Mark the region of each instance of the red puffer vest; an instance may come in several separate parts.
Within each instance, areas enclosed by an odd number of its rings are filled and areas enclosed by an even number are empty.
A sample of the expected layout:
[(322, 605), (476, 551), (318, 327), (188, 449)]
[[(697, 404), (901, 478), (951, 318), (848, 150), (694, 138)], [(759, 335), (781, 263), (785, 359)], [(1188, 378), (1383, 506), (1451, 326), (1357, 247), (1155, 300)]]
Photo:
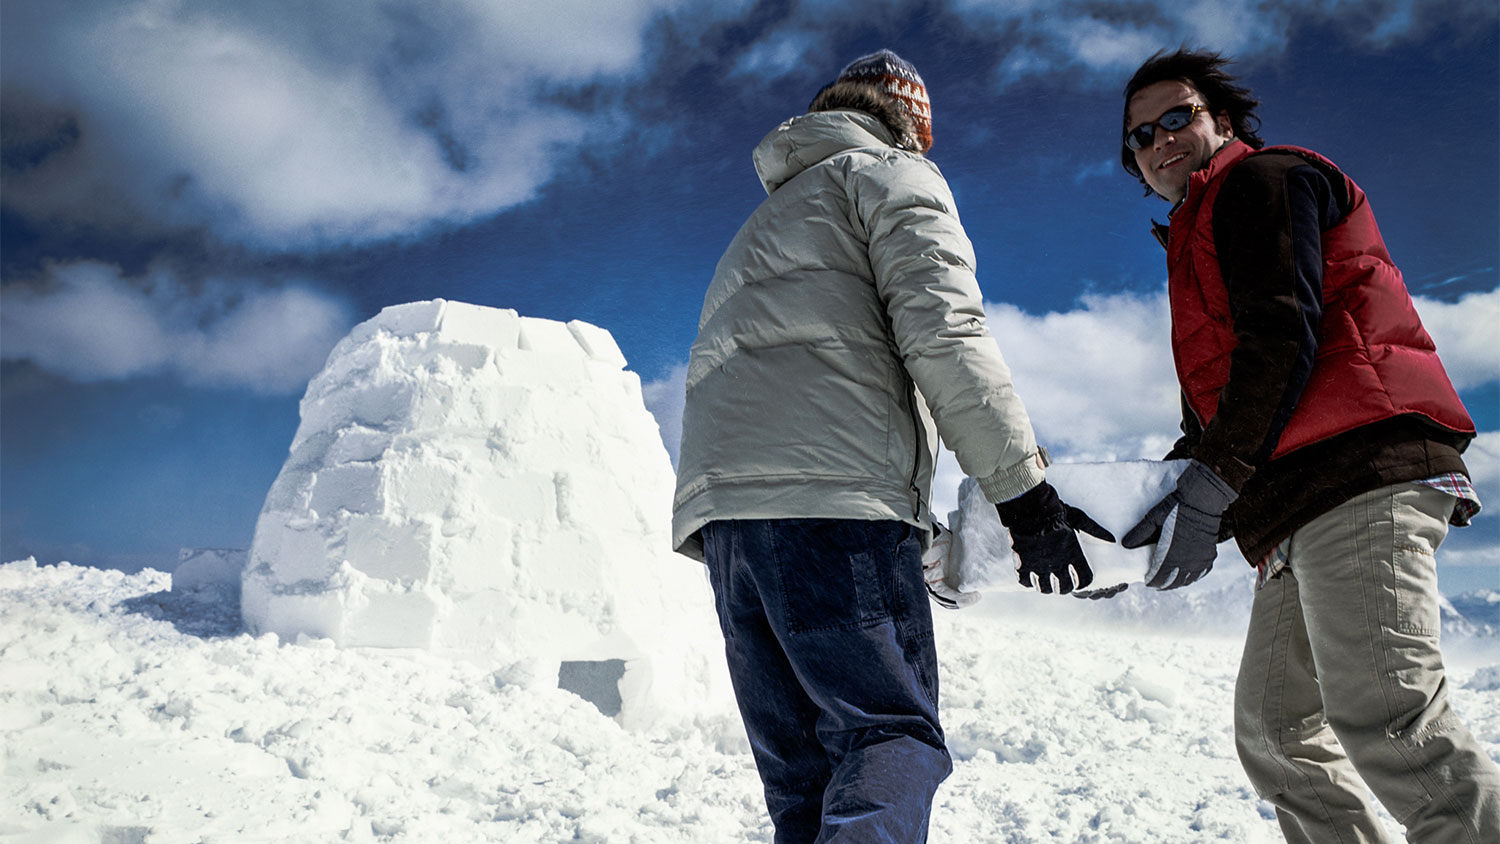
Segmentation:
[[(1324, 311), (1318, 333), (1318, 347), (1309, 381), (1273, 452), (1272, 458), (1365, 425), (1403, 414), (1419, 414), (1450, 430), (1472, 434), (1474, 425), (1457, 395), (1414, 308), (1399, 271), (1392, 262), (1364, 193), (1328, 160), (1309, 150), (1281, 145), (1264, 149), (1295, 153), (1339, 173), (1350, 201), (1346, 218), (1322, 234)], [(1186, 198), (1171, 218), (1168, 257), (1173, 353), (1180, 384), (1194, 413), (1205, 427), (1216, 413), (1219, 396), (1229, 377), (1230, 354), (1236, 344), (1228, 302), (1213, 239), (1212, 210), (1227, 171), (1256, 150), (1237, 140), (1216, 155), (1205, 169), (1192, 174)]]

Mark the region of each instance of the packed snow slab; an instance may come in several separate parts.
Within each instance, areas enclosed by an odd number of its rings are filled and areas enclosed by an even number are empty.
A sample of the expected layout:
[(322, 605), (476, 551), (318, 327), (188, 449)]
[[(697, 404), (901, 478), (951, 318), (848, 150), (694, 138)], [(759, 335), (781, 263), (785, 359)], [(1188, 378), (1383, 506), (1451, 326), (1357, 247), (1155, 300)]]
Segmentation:
[[(1159, 501), (1175, 488), (1176, 480), (1190, 461), (1157, 461), (1141, 460), (1111, 463), (1052, 464), (1047, 470), (1047, 478), (1064, 502), (1081, 509), (1118, 538), (1122, 537)], [(1028, 591), (1018, 583), (1009, 533), (1000, 521), (994, 505), (986, 500), (973, 479), (964, 479), (959, 490), (959, 509), (949, 514), (949, 526), (954, 534), (950, 581), (962, 591)], [(1080, 544), (1093, 571), (1095, 587), (1144, 582), (1154, 545), (1132, 550), (1079, 533)], [(1244, 567), (1244, 561), (1233, 542), (1220, 543), (1215, 567)]]
[(622, 717), (627, 722), (649, 720), (666, 707), (690, 706), (725, 683), (711, 595), (703, 568), (670, 552), (671, 465), (634, 375), (608, 332), (595, 326), (521, 317), (514, 311), (436, 300), (389, 307), (351, 331), (308, 386), (290, 456), (266, 498), (243, 579), (242, 613), (249, 631), (328, 638), (341, 645), (423, 649), (458, 656), (502, 672), (512, 682), (556, 683), (562, 663), (587, 662), (615, 668)]

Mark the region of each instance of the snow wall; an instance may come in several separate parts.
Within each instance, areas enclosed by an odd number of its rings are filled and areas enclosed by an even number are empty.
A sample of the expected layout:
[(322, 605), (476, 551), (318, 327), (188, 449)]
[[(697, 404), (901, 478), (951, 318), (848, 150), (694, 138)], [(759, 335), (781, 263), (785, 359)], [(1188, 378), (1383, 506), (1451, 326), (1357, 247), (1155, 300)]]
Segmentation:
[(639, 382), (608, 332), (592, 325), (521, 317), (513, 311), (435, 300), (389, 307), (342, 339), (307, 389), (290, 455), (266, 498), (242, 579), (242, 613), (248, 630), (292, 639), (301, 633), (347, 645), (424, 649), (494, 667), (501, 683), (593, 685), (584, 694), (606, 711), (611, 695), (626, 726), (650, 726), (668, 713), (683, 713), (729, 694), (720, 639), (704, 567), (670, 552), (670, 505), (675, 478), (654, 419), (644, 406)]

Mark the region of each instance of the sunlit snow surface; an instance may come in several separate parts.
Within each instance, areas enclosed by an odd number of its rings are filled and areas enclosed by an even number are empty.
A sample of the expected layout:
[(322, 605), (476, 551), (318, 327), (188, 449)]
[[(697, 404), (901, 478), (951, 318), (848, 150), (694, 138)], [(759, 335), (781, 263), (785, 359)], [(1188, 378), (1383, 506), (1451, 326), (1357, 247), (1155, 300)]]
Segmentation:
[[(244, 633), (230, 593), (199, 572), (190, 591), (170, 592), (170, 575), (152, 571), (135, 574), (26, 561), (0, 565), (0, 727), (5, 750), (0, 792), (0, 842), (102, 842), (279, 841), (724, 842), (771, 841), (756, 774), (735, 713), (730, 707), (631, 733), (567, 690), (506, 685), (479, 668), (416, 651), (333, 647), (326, 639), (284, 644)], [(932, 821), (933, 842), (1278, 842), (1276, 827), (1239, 772), (1230, 734), (1232, 688), (1242, 628), (1159, 602), (1143, 617), (1140, 604), (996, 593), (967, 611), (937, 613), (943, 711), (956, 769), (938, 793)], [(1448, 638), (1452, 702), (1492, 756), (1500, 757), (1500, 655), (1493, 640)]]

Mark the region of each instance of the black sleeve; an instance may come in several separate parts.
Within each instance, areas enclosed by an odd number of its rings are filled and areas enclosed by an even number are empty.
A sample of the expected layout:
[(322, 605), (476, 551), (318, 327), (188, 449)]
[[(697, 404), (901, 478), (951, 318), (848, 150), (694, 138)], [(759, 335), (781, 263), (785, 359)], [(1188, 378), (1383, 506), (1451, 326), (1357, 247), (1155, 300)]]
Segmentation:
[(1227, 381), (1220, 394), (1216, 411), (1193, 452), (1237, 489), (1273, 452), (1311, 373), (1322, 312), (1322, 232), (1342, 220), (1342, 190), (1336, 191), (1328, 175), (1295, 154), (1268, 153), (1247, 159), (1228, 174), (1213, 207), (1213, 235), (1236, 340)]
[(1182, 420), (1179, 427), (1182, 434), (1163, 459), (1168, 460), (1191, 458), (1203, 432), (1201, 427), (1187, 400), (1186, 394), (1180, 394)]

